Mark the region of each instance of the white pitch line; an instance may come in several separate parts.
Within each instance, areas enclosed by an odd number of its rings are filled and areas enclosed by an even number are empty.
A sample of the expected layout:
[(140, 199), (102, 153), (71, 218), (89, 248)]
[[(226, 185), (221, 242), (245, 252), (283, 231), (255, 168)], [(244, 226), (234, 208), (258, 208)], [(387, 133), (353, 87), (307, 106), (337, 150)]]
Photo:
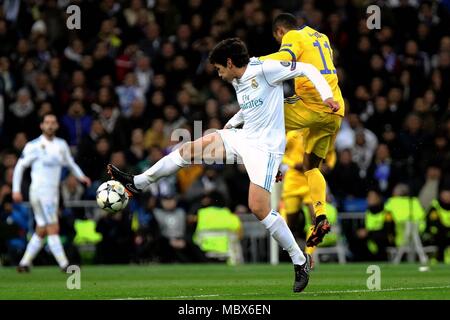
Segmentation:
[[(446, 286), (440, 286), (418, 287), (409, 287), (391, 288), (376, 290), (360, 289), (362, 290), (338, 290), (326, 291), (304, 292), (297, 295), (300, 297), (304, 295), (310, 295), (333, 294), (358, 293), (370, 293), (389, 292), (402, 291), (425, 290), (446, 289), (450, 289), (450, 285)], [(194, 295), (186, 295), (163, 297), (153, 297), (131, 298), (133, 297), (113, 299), (114, 300), (153, 300), (176, 299), (203, 298), (214, 297), (239, 296), (266, 296), (272, 294), (246, 293), (239, 294), (216, 294)]]

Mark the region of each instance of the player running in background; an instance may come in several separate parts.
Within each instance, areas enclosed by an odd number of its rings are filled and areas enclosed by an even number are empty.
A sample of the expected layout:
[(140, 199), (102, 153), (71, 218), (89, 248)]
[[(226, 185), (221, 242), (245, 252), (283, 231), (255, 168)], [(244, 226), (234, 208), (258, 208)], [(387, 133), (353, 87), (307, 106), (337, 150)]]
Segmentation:
[(56, 137), (55, 134), (59, 127), (56, 116), (52, 114), (46, 114), (41, 121), (40, 127), (42, 131), (42, 135), (26, 144), (20, 158), (15, 167), (13, 175), (13, 192), (12, 197), (15, 202), (22, 202), (21, 184), (25, 168), (31, 166), (31, 183), (29, 191), (29, 198), (37, 227), (28, 244), (25, 253), (17, 268), (17, 272), (29, 272), (29, 268), (33, 260), (43, 246), (45, 237), (47, 236), (49, 248), (63, 272), (69, 264), (59, 237), (59, 228), (58, 217), (61, 171), (63, 166), (69, 167), (78, 180), (90, 186), (91, 182), (73, 160), (69, 147), (65, 140)]
[[(262, 62), (255, 58), (249, 59), (247, 48), (241, 40), (233, 38), (221, 42), (210, 52), (210, 60), (223, 80), (231, 82), (236, 92), (240, 110), (226, 125), (227, 129), (222, 129), (191, 142), (187, 142), (178, 149), (163, 158), (142, 174), (135, 176), (122, 172), (112, 165), (108, 165), (108, 170), (111, 176), (122, 183), (130, 192), (137, 193), (159, 179), (172, 174), (200, 159), (206, 162), (227, 160), (227, 163), (233, 163), (237, 157), (242, 159), (250, 179), (249, 196), (249, 208), (268, 230), (278, 244), (288, 252), (294, 265), (295, 275), (293, 292), (302, 292), (309, 280), (310, 257), (303, 254), (286, 223), (279, 213), (271, 209), (270, 194), (285, 147), (285, 137), (282, 81), (296, 77), (308, 76), (319, 92), (322, 101), (331, 106), (335, 105), (330, 87), (316, 68), (309, 64), (296, 63), (292, 69), (291, 63), (269, 60)], [(243, 123), (243, 129), (233, 128)], [(213, 151), (208, 155), (207, 150)]]
[(315, 215), (314, 229), (307, 239), (307, 246), (311, 247), (319, 244), (330, 230), (330, 225), (327, 219), (325, 210), (326, 198), (326, 182), (319, 168), (321, 163), (325, 158), (329, 149), (334, 145), (334, 141), (344, 115), (344, 101), (338, 83), (338, 79), (333, 62), (333, 54), (329, 40), (327, 36), (305, 25), (298, 27), (295, 16), (287, 13), (282, 13), (273, 20), (273, 35), (281, 45), (278, 52), (259, 58), (263, 61), (267, 59), (286, 61), (291, 61), (292, 69), (300, 62), (312, 64), (318, 69), (332, 89), (334, 100), (338, 102), (338, 108), (332, 108), (324, 103), (311, 82), (304, 77), (295, 78), (295, 95), (285, 99), (284, 111), (286, 130), (307, 129), (304, 134), (304, 141), (305, 153), (303, 161), (304, 171), (308, 183)]

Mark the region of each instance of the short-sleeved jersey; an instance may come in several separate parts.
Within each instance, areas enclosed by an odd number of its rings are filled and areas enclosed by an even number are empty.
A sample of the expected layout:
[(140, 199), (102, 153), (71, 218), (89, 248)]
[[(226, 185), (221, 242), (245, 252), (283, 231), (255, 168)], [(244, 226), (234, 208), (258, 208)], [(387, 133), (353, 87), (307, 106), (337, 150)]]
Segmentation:
[[(339, 103), (340, 109), (335, 113), (341, 116), (344, 116), (345, 106), (341, 91), (338, 85), (338, 79), (336, 69), (333, 62), (333, 51), (329, 40), (327, 36), (307, 26), (303, 26), (298, 29), (287, 32), (282, 39), (280, 50), (276, 53), (271, 54), (260, 58), (260, 60), (271, 59), (277, 60), (292, 61), (293, 65), (297, 62), (309, 63), (315, 66), (326, 79), (332, 90), (334, 100)], [(318, 112), (322, 112), (333, 113), (329, 107), (323, 104), (312, 83), (305, 78), (295, 78), (295, 92), (305, 103), (306, 107)]]
[(298, 77), (302, 78), (305, 76), (309, 78), (316, 87), (312, 89), (317, 91), (317, 95), (321, 101), (332, 96), (332, 93), (328, 84), (316, 68), (309, 64), (302, 63), (298, 63), (292, 67), (292, 63), (267, 60), (263, 62), (256, 58), (252, 58), (249, 63), (246, 70), (240, 79), (233, 79), (232, 84), (236, 92), (238, 102), (241, 110), (239, 112), (244, 123), (243, 130), (246, 139), (252, 141), (252, 144), (262, 150), (278, 154), (283, 154), (285, 146), (285, 130), (283, 104), (283, 90), (282, 81)]
[(65, 140), (56, 137), (51, 140), (49, 140), (42, 135), (26, 144), (19, 160), (16, 165), (13, 176), (13, 191), (20, 191), (20, 187), (22, 179), (24, 168), (31, 166), (31, 181), (30, 191), (35, 191), (39, 193), (51, 193), (58, 192), (61, 176), (61, 169), (66, 166), (70, 168), (73, 173), (78, 177), (82, 177), (84, 175), (82, 171), (74, 161), (68, 145)]

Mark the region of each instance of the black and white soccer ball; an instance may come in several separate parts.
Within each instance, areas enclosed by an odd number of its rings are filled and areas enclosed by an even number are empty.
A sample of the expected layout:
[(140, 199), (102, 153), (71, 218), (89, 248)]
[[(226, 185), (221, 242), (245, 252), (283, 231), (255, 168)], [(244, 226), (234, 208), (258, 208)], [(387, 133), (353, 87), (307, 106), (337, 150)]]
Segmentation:
[(110, 213), (116, 213), (122, 210), (127, 206), (129, 198), (124, 186), (118, 181), (114, 180), (110, 180), (101, 184), (98, 188), (96, 192), (96, 200), (99, 207), (104, 210)]

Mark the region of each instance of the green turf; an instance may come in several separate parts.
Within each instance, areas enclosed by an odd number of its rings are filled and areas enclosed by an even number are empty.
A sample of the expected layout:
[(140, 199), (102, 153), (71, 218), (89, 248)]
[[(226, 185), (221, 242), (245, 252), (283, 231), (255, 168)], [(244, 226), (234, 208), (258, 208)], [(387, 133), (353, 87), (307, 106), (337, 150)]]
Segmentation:
[(368, 264), (349, 264), (345, 265), (329, 264), (320, 264), (311, 274), (310, 283), (304, 293), (298, 294), (291, 293), (293, 274), (291, 265), (283, 264), (276, 266), (257, 264), (235, 266), (215, 265), (155, 265), (137, 266), (133, 265), (109, 266), (84, 266), (81, 271), (81, 290), (68, 290), (66, 286), (68, 275), (60, 272), (57, 267), (35, 267), (30, 274), (17, 274), (14, 268), (0, 267), (0, 299), (190, 299), (332, 299), (450, 299), (450, 265), (435, 265), (427, 272), (419, 272), (418, 265), (409, 264), (395, 265), (381, 264), (381, 291), (372, 291), (367, 289), (366, 282), (370, 275), (366, 273)]

